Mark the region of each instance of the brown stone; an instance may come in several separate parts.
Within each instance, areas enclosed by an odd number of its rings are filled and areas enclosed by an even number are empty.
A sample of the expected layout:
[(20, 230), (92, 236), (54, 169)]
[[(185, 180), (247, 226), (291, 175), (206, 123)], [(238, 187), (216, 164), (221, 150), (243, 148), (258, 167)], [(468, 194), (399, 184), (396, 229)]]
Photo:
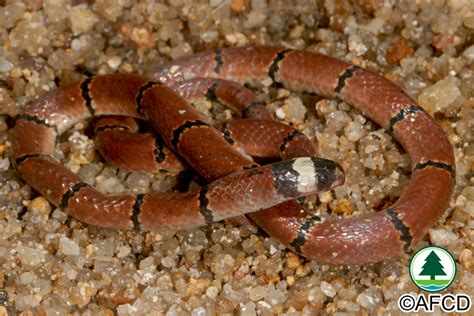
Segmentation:
[(454, 42), (454, 36), (450, 34), (442, 33), (444, 34), (438, 34), (434, 36), (433, 41), (433, 46), (437, 49), (444, 52), (450, 48)]
[(246, 9), (247, 1), (245, 0), (232, 0), (230, 4), (231, 10), (237, 13), (239, 13), (245, 10)]
[(413, 48), (410, 47), (404, 39), (400, 39), (400, 40), (391, 46), (387, 51), (387, 61), (390, 63), (395, 63), (400, 61), (401, 59), (412, 56), (414, 52)]

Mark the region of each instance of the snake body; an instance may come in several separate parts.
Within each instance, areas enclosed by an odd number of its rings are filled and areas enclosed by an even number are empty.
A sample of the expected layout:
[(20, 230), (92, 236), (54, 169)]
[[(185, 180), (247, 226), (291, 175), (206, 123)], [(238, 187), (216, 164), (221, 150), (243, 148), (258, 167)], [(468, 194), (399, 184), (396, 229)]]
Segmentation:
[[(132, 75), (116, 75), (92, 77), (54, 91), (33, 104), (19, 117), (11, 135), (13, 157), (20, 176), (55, 205), (62, 207), (69, 214), (87, 223), (104, 227), (157, 229), (166, 228), (186, 228), (245, 213), (269, 234), (297, 253), (313, 260), (335, 264), (359, 264), (386, 260), (412, 248), (441, 216), (448, 205), (454, 186), (454, 158), (453, 149), (441, 127), (395, 84), (370, 71), (323, 55), (277, 47), (245, 47), (219, 49), (190, 56), (152, 70), (147, 77)], [(228, 80), (242, 84), (282, 86), (291, 90), (338, 98), (354, 106), (393, 135), (408, 153), (412, 164), (412, 178), (397, 202), (382, 211), (360, 217), (340, 219), (306, 214), (294, 198), (341, 184), (344, 178), (341, 168), (335, 162), (310, 157), (294, 158), (285, 162), (254, 168), (254, 162), (233, 146), (176, 92), (169, 87), (200, 77)], [(208, 180), (215, 180), (202, 189), (185, 193), (106, 196), (92, 188), (51, 156), (57, 137), (78, 121), (99, 115), (124, 115), (147, 120), (158, 132), (169, 147), (180, 154), (199, 173)], [(244, 113), (268, 120), (258, 103), (250, 102), (241, 108)], [(289, 157), (299, 155), (297, 150)]]

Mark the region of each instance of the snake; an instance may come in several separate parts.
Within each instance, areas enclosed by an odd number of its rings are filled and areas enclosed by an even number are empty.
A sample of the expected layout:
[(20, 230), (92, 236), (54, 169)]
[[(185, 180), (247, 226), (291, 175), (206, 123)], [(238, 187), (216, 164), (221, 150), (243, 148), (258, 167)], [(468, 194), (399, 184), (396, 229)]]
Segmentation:
[[(10, 135), (12, 159), (20, 177), (52, 203), (79, 220), (92, 225), (122, 229), (185, 229), (245, 214), (271, 236), (296, 253), (314, 261), (336, 265), (364, 264), (382, 261), (410, 252), (442, 216), (449, 205), (455, 182), (455, 164), (453, 148), (443, 130), (434, 119), (398, 86), (382, 76), (366, 69), (322, 54), (276, 46), (220, 48), (181, 58), (164, 65), (153, 65), (146, 75), (120, 74), (89, 77), (70, 85), (58, 88), (30, 105), (18, 117)], [(378, 212), (352, 217), (339, 217), (316, 215), (304, 211), (296, 198), (333, 188), (344, 182), (344, 171), (335, 161), (315, 157), (310, 151), (301, 150), (305, 156), (301, 158), (297, 144), (285, 161), (259, 166), (242, 150), (235, 146), (228, 130), (213, 127), (206, 117), (189, 104), (173, 87), (200, 78), (210, 78), (206, 95), (216, 96), (216, 80), (230, 81), (240, 85), (284, 87), (289, 90), (338, 99), (351, 105), (386, 130), (399, 142), (410, 158), (412, 174), (409, 182), (395, 203)], [(200, 189), (187, 192), (133, 194), (109, 196), (97, 191), (53, 157), (54, 147), (59, 136), (80, 121), (102, 115), (126, 116), (145, 120), (161, 135), (163, 142), (210, 183)], [(241, 113), (256, 125), (239, 129), (255, 132), (258, 121), (269, 121), (260, 102), (242, 97)], [(275, 138), (283, 142), (276, 150), (280, 151), (300, 136), (301, 132), (290, 130)]]

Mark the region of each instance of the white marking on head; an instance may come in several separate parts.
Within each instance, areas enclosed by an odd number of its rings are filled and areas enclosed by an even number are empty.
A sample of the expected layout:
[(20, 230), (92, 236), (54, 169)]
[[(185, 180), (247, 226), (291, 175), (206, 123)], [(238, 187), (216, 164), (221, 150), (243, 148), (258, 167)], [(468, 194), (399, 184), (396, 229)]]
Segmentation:
[(179, 71), (180, 70), (180, 66), (176, 65), (173, 65), (170, 69), (170, 73), (173, 74)]
[(302, 193), (306, 193), (314, 191), (316, 187), (316, 183), (315, 170), (314, 164), (311, 158), (306, 157), (304, 158), (300, 158), (296, 159), (292, 165), (293, 169), (298, 172), (298, 183), (297, 190)]

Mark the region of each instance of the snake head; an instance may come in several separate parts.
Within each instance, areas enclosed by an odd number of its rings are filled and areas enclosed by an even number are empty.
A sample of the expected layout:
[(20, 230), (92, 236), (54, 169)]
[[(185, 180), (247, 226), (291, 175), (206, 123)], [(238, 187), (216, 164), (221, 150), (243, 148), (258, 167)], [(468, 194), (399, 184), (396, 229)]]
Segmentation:
[(275, 187), (279, 194), (289, 197), (295, 197), (313, 194), (331, 189), (344, 183), (345, 177), (342, 168), (337, 162), (327, 159), (311, 157), (302, 157), (278, 163), (272, 165), (273, 172), (275, 176)]

